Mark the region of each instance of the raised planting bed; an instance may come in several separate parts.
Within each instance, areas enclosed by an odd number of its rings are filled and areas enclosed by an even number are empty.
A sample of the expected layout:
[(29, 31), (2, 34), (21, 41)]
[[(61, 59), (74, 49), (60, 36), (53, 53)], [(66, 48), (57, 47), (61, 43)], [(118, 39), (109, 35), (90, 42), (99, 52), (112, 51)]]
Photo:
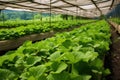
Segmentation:
[(26, 40), (30, 40), (34, 42), (35, 41), (41, 40), (52, 36), (56, 33), (53, 31), (51, 31), (49, 32), (37, 34), (28, 35), (20, 38), (10, 40), (6, 40), (0, 41), (0, 51), (4, 51), (17, 48), (18, 47), (22, 45)]
[[(60, 33), (61, 32), (74, 30), (72, 29), (77, 28), (81, 26), (74, 26), (74, 25), (70, 27), (65, 28), (67, 27), (60, 28), (62, 27), (57, 28), (56, 26), (55, 30), (50, 30), (52, 31), (42, 33), (32, 34), (20, 37), (21, 38), (16, 38), (8, 40), (4, 40), (0, 41), (0, 52), (2, 53), (3, 50), (3, 54), (5, 50), (6, 51), (17, 48), (21, 45), (27, 40), (31, 40), (32, 42), (37, 41), (44, 40), (42, 39), (48, 38), (54, 36), (54, 33), (55, 35), (58, 31)], [(85, 26), (87, 24), (86, 22)], [(93, 22), (88, 22), (91, 23)], [(84, 25), (83, 23), (82, 25)]]
[(104, 80), (105, 76), (109, 74), (110, 73), (108, 69), (104, 68), (104, 60), (103, 62), (104, 57), (108, 51), (109, 50), (110, 38), (110, 32), (109, 25), (104, 21), (100, 21), (100, 22), (88, 24), (80, 27), (69, 32), (59, 33), (57, 34), (53, 37), (34, 43), (33, 44), (31, 40), (26, 42), (16, 50), (7, 52), (7, 53), (1, 56), (0, 57), (0, 80), (6, 79), (7, 80), (16, 80), (14, 79), (21, 80), (69, 80)]
[(80, 26), (75, 26), (77, 27), (74, 27), (66, 29), (54, 31), (53, 30), (49, 32), (42, 33), (38, 34), (33, 34), (21, 37), (16, 39), (8, 40), (4, 40), (0, 41), (0, 51), (2, 52), (3, 51), (7, 51), (13, 49), (15, 49), (22, 45), (25, 41), (30, 40), (33, 42), (35, 41), (39, 41), (53, 36), (57, 33), (59, 32), (70, 31), (74, 29), (74, 28), (78, 28)]
[(73, 21), (69, 20), (67, 21), (63, 21), (59, 22), (51, 23), (51, 25), (48, 23), (44, 23), (37, 25), (38, 24), (33, 25), (35, 24), (24, 26), (20, 26), (15, 28), (7, 29), (0, 29), (0, 41), (3, 40), (7, 40), (14, 39), (27, 35), (35, 34), (39, 33), (37, 34), (41, 33), (48, 32), (52, 30), (61, 30), (69, 28), (76, 26), (79, 26), (88, 22), (91, 22), (86, 20), (86, 21), (79, 20), (81, 21)]

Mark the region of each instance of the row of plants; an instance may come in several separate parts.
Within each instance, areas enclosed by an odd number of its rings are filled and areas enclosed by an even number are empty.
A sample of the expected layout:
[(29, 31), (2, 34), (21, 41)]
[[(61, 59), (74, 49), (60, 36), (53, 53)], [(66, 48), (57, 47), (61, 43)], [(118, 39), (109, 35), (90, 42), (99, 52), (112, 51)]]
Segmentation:
[(6, 55), (0, 56), (0, 80), (102, 80), (100, 79), (104, 80), (106, 79), (103, 79), (106, 75), (110, 73), (109, 69), (105, 69), (104, 66), (104, 62), (103, 60), (105, 55), (109, 49), (109, 44), (111, 43), (110, 38), (110, 32), (109, 25), (104, 21), (99, 21), (99, 22), (88, 24), (69, 32), (59, 33), (56, 34), (55, 37), (48, 38), (44, 40), (34, 43), (31, 42), (33, 41), (27, 41), (15, 51), (10, 51), (5, 54)]
[(120, 24), (120, 18), (111, 18), (110, 20), (118, 24)]
[(39, 20), (17, 20), (13, 21), (9, 20), (7, 21), (3, 21), (5, 22), (1, 21), (0, 23), (0, 27), (1, 29), (4, 28), (13, 28), (21, 26), (26, 26), (32, 24), (36, 23), (34, 24), (40, 24), (42, 22)]
[[(51, 26), (50, 23), (46, 22), (47, 23), (42, 23), (38, 25), (39, 24), (33, 24), (25, 26), (15, 27), (17, 28), (5, 29), (0, 29), (0, 40), (7, 40), (14, 39), (27, 35), (36, 34), (41, 33), (48, 32), (52, 30), (53, 30), (57, 31), (55, 30), (61, 30), (77, 26), (81, 26), (79, 25), (90, 22), (90, 20), (85, 20), (87, 21), (81, 20), (77, 21), (76, 20), (74, 21), (68, 20), (70, 21), (68, 21), (64, 20), (66, 21), (55, 22), (51, 23)], [(91, 21), (93, 21), (92, 19)]]
[[(49, 21), (45, 21), (37, 20), (17, 20), (13, 21), (9, 20), (7, 21), (2, 22), (1, 20), (0, 25), (0, 29), (5, 28), (15, 28), (21, 26), (25, 26), (29, 25), (34, 24), (38, 25), (44, 23), (49, 23)], [(56, 22), (58, 21), (52, 21), (52, 23)], [(91, 21), (92, 20), (87, 20), (87, 22)], [(86, 22), (86, 20), (83, 20), (83, 22)]]

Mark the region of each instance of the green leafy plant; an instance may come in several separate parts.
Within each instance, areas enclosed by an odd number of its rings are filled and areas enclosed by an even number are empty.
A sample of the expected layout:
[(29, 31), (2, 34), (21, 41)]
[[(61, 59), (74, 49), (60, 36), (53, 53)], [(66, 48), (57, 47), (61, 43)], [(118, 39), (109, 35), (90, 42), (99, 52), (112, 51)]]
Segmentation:
[(109, 49), (110, 39), (110, 32), (109, 25), (104, 21), (98, 21), (100, 22), (88, 24), (69, 32), (59, 33), (57, 33), (54, 37), (50, 38), (34, 43), (30, 42), (32, 41), (27, 41), (15, 51), (11, 51), (2, 56), (0, 56), (1, 61), (0, 62), (0, 73), (3, 74), (9, 74), (2, 76), (0, 74), (0, 79), (2, 80), (4, 77), (4, 79), (13, 80), (17, 79), (28, 80), (100, 80), (110, 73), (109, 69), (105, 69), (103, 65), (104, 65), (103, 58), (104, 58), (106, 53)]
[(59, 31), (57, 30), (62, 30), (77, 26), (85, 23), (90, 22), (90, 20), (86, 21), (88, 20), (82, 21), (81, 20), (76, 22), (77, 21), (73, 21), (69, 20), (71, 21), (64, 21), (58, 22), (54, 22), (50, 23), (53, 25), (49, 26), (51, 25), (47, 22), (41, 22), (43, 23), (36, 22), (35, 24), (21, 25), (15, 28), (13, 28), (7, 29), (9, 28), (4, 29), (4, 28), (0, 30), (0, 40), (5, 40), (16, 39), (23, 36), (27, 35), (36, 34), (48, 32), (52, 30)]

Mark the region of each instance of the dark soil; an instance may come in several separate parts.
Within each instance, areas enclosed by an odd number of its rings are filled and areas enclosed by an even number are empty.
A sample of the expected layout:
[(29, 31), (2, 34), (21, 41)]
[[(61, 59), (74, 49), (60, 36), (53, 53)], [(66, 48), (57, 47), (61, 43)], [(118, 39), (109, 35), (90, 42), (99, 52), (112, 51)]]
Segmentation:
[(107, 80), (120, 80), (120, 34), (118, 34), (118, 33), (111, 25), (111, 39), (112, 43), (110, 47), (110, 52), (106, 55), (105, 62), (105, 67), (109, 68), (111, 70), (111, 74), (106, 77)]

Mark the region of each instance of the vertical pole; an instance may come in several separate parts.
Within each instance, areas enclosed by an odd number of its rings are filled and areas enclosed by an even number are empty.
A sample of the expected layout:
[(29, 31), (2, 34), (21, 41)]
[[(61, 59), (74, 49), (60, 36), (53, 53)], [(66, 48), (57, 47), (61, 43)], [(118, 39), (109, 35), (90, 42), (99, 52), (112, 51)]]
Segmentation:
[(77, 6), (76, 8), (76, 22), (77, 20)]
[[(0, 19), (2, 15), (2, 10), (0, 8)], [(0, 20), (1, 22), (1, 18)]]
[[(118, 14), (118, 22), (120, 20), (120, 16)], [(118, 11), (120, 14), (120, 9)], [(120, 4), (117, 5), (120, 6)], [(120, 23), (119, 22), (119, 24), (120, 24)]]
[(79, 21), (79, 8), (77, 8), (77, 13), (78, 19)]
[(35, 26), (34, 19), (34, 12), (32, 10), (33, 19), (33, 23)]
[[(116, 15), (116, 11), (115, 6), (113, 10), (114, 10), (113, 19), (114, 19), (113, 23), (115, 20), (115, 23), (117, 19)], [(116, 3), (116, 2), (115, 1), (115, 3)]]
[(0, 19), (1, 17), (0, 22), (2, 19), (2, 10), (0, 8)]
[(42, 13), (40, 13), (40, 20), (42, 23)]
[(40, 22), (42, 25), (42, 12), (40, 12)]
[(51, 28), (51, 0), (50, 1), (50, 16), (49, 20), (50, 26)]
[[(119, 16), (118, 15), (119, 11), (117, 11), (117, 9), (119, 5), (118, 3), (120, 3), (116, 0), (117, 6), (115, 9), (116, 17), (116, 21), (117, 25), (118, 23)], [(118, 31), (119, 26), (118, 24), (117, 28)]]
[(77, 18), (78, 16), (77, 21), (79, 18), (79, 8), (77, 6)]
[(25, 21), (24, 23), (26, 26), (26, 22), (25, 19), (26, 21), (25, 11), (23, 11), (24, 15), (22, 16), (24, 16), (23, 20)]
[[(76, 22), (78, 19), (78, 7), (76, 7)], [(76, 2), (77, 4), (77, 0), (76, 0)]]
[[(40, 21), (42, 24), (42, 10), (40, 13)], [(41, 0), (40, 0), (40, 2), (41, 4)]]
[[(119, 21), (119, 15), (118, 15), (120, 11), (119, 12), (120, 9), (118, 9), (117, 14), (117, 21)], [(117, 4), (119, 5), (116, 6), (120, 7), (120, 2), (119, 4), (120, 1), (118, 0), (117, 0)]]
[(66, 19), (67, 21), (68, 19), (67, 14), (65, 15)]
[(3, 24), (4, 26), (4, 11), (1, 10), (2, 18)]
[(82, 11), (80, 9), (79, 15), (82, 16)]

